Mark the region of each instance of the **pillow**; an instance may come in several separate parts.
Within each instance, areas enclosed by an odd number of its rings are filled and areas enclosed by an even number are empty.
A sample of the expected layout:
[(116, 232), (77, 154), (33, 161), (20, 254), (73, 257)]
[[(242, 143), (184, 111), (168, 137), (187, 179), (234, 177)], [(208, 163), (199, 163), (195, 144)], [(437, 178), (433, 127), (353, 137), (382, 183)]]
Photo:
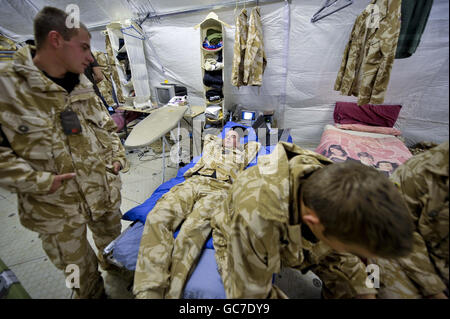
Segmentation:
[(336, 124), (335, 126), (338, 128), (345, 130), (349, 130), (363, 132), (375, 133), (391, 135), (397, 136), (401, 135), (401, 131), (397, 129), (389, 127), (371, 126), (359, 124)]
[(370, 104), (359, 106), (355, 103), (347, 102), (337, 102), (334, 111), (334, 122), (340, 124), (360, 124), (374, 126), (389, 127), (393, 127), (397, 119), (402, 105), (372, 105)]

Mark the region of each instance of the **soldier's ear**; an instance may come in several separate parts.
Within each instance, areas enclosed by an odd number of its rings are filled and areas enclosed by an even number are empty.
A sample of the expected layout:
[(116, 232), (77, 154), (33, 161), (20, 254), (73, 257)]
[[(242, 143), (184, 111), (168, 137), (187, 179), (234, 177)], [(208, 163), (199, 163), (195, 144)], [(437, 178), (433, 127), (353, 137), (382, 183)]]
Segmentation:
[(316, 214), (306, 213), (307, 214), (303, 214), (302, 217), (303, 222), (307, 224), (307, 225), (311, 227), (312, 226), (318, 226), (320, 223), (320, 221)]
[(47, 44), (50, 45), (51, 48), (56, 49), (61, 47), (63, 43), (63, 39), (62, 35), (58, 32), (54, 30), (53, 30), (49, 32), (47, 36)]

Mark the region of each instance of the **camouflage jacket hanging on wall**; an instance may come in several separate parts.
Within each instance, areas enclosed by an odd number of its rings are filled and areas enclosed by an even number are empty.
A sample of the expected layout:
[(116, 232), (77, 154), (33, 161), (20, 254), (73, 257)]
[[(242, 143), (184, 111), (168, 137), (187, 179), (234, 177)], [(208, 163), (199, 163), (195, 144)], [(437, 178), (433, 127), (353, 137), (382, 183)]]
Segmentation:
[(243, 81), (244, 85), (261, 86), (263, 74), (267, 63), (264, 47), (263, 35), (260, 12), (260, 8), (253, 8), (250, 16), (248, 34), (244, 62), (244, 74)]
[(236, 17), (235, 36), (234, 51), (232, 68), (231, 85), (239, 87), (243, 85), (244, 69), (244, 65), (245, 51), (247, 43), (248, 26), (247, 19), (247, 13), (246, 9), (243, 9), (240, 14)]
[(358, 105), (371, 104), (383, 104), (385, 95), (388, 84), (392, 67), (394, 61), (400, 30), (401, 0), (373, 0), (369, 6), (358, 16), (352, 30), (349, 41), (345, 49), (340, 69), (335, 84), (334, 89), (341, 92), (342, 95), (353, 95), (358, 97)]

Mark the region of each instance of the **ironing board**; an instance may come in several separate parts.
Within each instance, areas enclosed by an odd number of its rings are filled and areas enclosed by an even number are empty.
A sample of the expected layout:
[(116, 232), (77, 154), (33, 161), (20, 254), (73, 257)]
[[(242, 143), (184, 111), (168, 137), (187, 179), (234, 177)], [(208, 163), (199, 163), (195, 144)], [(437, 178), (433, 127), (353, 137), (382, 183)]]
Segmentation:
[(134, 127), (126, 139), (124, 143), (125, 148), (134, 149), (147, 146), (155, 142), (157, 139), (162, 138), (162, 142), (163, 150), (162, 154), (163, 162), (163, 175), (162, 177), (163, 183), (165, 178), (165, 134), (169, 132), (178, 125), (179, 129), (180, 122), (188, 108), (187, 106), (177, 106), (167, 105), (156, 110), (150, 114), (136, 125)]

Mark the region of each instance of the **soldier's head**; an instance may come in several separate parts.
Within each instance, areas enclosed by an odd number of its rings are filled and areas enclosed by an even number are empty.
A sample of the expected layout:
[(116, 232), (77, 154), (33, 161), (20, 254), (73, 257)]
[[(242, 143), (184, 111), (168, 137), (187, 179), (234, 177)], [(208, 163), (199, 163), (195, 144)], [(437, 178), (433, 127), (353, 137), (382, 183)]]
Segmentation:
[(400, 193), (394, 184), (385, 175), (373, 168), (356, 162), (334, 163), (316, 171), (309, 176), (300, 188), (300, 201), (302, 220), (306, 223), (317, 238), (323, 241), (335, 250), (352, 253), (364, 257), (371, 257), (375, 256), (388, 258), (405, 256), (411, 252), (412, 246), (413, 223)]
[(240, 148), (240, 136), (237, 130), (233, 129), (228, 130), (223, 141), (223, 146), (226, 148)]
[(85, 25), (80, 22), (77, 26), (64, 11), (56, 8), (46, 6), (36, 16), (34, 20), (34, 29), (36, 48), (37, 52), (51, 52), (54, 63), (59, 65), (67, 71), (79, 74), (83, 73), (86, 68), (93, 60), (90, 49), (90, 40), (91, 36)]

